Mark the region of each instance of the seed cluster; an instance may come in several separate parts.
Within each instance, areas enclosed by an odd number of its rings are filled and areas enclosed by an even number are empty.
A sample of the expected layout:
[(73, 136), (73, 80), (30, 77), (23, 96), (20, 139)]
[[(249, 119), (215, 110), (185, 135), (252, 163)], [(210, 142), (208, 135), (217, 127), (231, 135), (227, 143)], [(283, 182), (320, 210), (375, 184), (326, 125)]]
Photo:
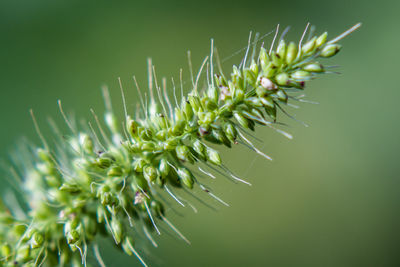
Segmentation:
[[(98, 233), (111, 237), (117, 246), (128, 254), (135, 254), (141, 262), (146, 265), (135, 249), (135, 239), (142, 230), (152, 243), (151, 231), (160, 232), (156, 224), (165, 223), (183, 239), (188, 241), (171, 223), (165, 216), (164, 194), (183, 206), (187, 203), (174, 192), (181, 190), (191, 190), (196, 186), (223, 203), (211, 190), (201, 183), (193, 170), (201, 164), (209, 169), (220, 172), (236, 181), (247, 183), (228, 170), (222, 162), (219, 152), (208, 144), (222, 144), (230, 148), (232, 144), (243, 143), (258, 153), (268, 158), (246, 138), (247, 130), (255, 131), (255, 124), (265, 125), (272, 128), (277, 119), (277, 113), (288, 101), (290, 92), (303, 90), (305, 83), (319, 74), (328, 72), (318, 60), (333, 56), (341, 49), (335, 42), (327, 42), (327, 33), (308, 39), (304, 45), (280, 41), (276, 50), (269, 52), (263, 47), (259, 48), (258, 57), (253, 55), (247, 63), (247, 53), (240, 67), (234, 66), (230, 78), (213, 72), (212, 52), (207, 71), (211, 78), (202, 91), (197, 80), (193, 85), (191, 92), (172, 107), (167, 95), (161, 96), (161, 89), (156, 85), (159, 102), (153, 97), (152, 73), (150, 65), (150, 104), (142, 100), (143, 110), (133, 118), (127, 114), (124, 123), (120, 123), (109, 106), (105, 115), (105, 122), (108, 134), (99, 124), (99, 135), (91, 127), (78, 131), (73, 122), (66, 117), (67, 124), (71, 127), (72, 136), (66, 140), (62, 137), (53, 150), (45, 142), (42, 148), (27, 148), (28, 160), (24, 162), (20, 174), (24, 181), (23, 188), (29, 209), (28, 215), (21, 216), (1, 203), (0, 210), (0, 265), (5, 266), (62, 266), (71, 264), (75, 266), (85, 265), (88, 248), (96, 243)], [(205, 176), (215, 176), (199, 168)]]

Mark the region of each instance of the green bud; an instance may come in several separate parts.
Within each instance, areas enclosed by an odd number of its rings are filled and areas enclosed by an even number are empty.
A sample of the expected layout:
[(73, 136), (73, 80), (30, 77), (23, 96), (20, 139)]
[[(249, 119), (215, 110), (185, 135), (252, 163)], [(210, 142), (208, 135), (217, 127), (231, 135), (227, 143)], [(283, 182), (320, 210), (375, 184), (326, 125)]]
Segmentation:
[(188, 96), (188, 100), (194, 111), (197, 112), (202, 108), (200, 98), (197, 96), (191, 94)]
[(268, 78), (272, 78), (275, 74), (277, 71), (278, 67), (274, 64), (271, 61), (265, 69), (263, 69), (263, 71), (264, 75)]
[(289, 75), (287, 73), (283, 72), (281, 73), (279, 73), (275, 78), (278, 85), (285, 86), (289, 85)]
[(105, 193), (100, 194), (100, 201), (103, 206), (111, 205), (113, 204), (115, 199), (114, 198), (112, 194), (113, 193), (107, 192), (103, 192)]
[(208, 89), (207, 90), (207, 95), (212, 101), (217, 102), (218, 100), (218, 91), (216, 87), (215, 86), (209, 85)]
[(303, 80), (308, 78), (312, 75), (307, 71), (302, 70), (299, 70), (295, 71), (295, 72), (291, 74), (291, 77), (297, 80)]
[(161, 158), (159, 164), (159, 171), (161, 175), (161, 176), (165, 178), (168, 174), (170, 171), (170, 167), (167, 160), (165, 158)]
[(281, 101), (285, 103), (287, 103), (288, 99), (288, 97), (284, 90), (278, 90), (276, 94), (279, 101)]
[(184, 145), (179, 145), (181, 146), (177, 146), (175, 150), (178, 158), (179, 159), (186, 162), (187, 161), (193, 163), (193, 159), (190, 151), (188, 147)]
[(44, 238), (42, 234), (38, 232), (35, 232), (32, 237), (30, 241), (31, 247), (32, 248), (36, 248), (40, 247), (43, 243), (44, 242)]
[(237, 137), (237, 132), (236, 128), (233, 123), (229, 122), (226, 122), (223, 126), (224, 131), (226, 136), (231, 142), (235, 142)]
[(141, 147), (140, 146), (141, 150), (146, 151), (153, 151), (155, 147), (155, 144), (153, 142), (150, 141), (146, 142), (142, 142)]
[(203, 159), (205, 156), (205, 147), (201, 142), (201, 141), (197, 139), (193, 144), (192, 146), (194, 151), (198, 154), (198, 156), (202, 157)]
[(271, 55), (272, 63), (276, 66), (281, 66), (283, 61), (282, 60), (280, 56), (281, 55), (279, 55), (275, 52), (274, 51)]
[(110, 167), (112, 162), (112, 160), (110, 158), (106, 157), (100, 157), (95, 160), (95, 165), (96, 165), (101, 168), (104, 169), (106, 169)]
[(213, 129), (212, 132), (213, 137), (221, 143), (222, 143), (228, 147), (231, 147), (231, 143), (230, 142), (222, 130), (223, 129)]
[(292, 64), (295, 60), (297, 56), (298, 51), (297, 50), (297, 45), (293, 42), (291, 42), (288, 47), (286, 53), (286, 61), (288, 65)]
[(256, 63), (254, 59), (253, 59), (250, 66), (250, 69), (257, 78), (259, 71), (259, 69), (258, 64)]
[(182, 107), (185, 113), (186, 117), (187, 120), (191, 120), (194, 114), (193, 111), (192, 107), (190, 103), (184, 100), (183, 99)]
[(227, 99), (225, 102), (225, 104), (221, 107), (219, 112), (221, 116), (227, 117), (232, 114), (233, 109), (234, 111), (235, 105), (231, 99)]
[(91, 154), (93, 153), (93, 147), (94, 149), (93, 142), (93, 141), (87, 134), (81, 133), (79, 135), (79, 141), (83, 149), (86, 153)]
[(136, 158), (133, 163), (133, 169), (137, 172), (141, 172), (143, 171), (143, 167), (147, 164), (147, 161), (142, 158)]
[(40, 148), (37, 149), (37, 154), (42, 161), (48, 162), (52, 162), (51, 157), (51, 155), (47, 150)]
[(268, 65), (270, 61), (270, 59), (265, 48), (263, 47), (261, 47), (259, 56), (262, 69), (264, 70)]
[(321, 57), (325, 57), (325, 58), (334, 56), (335, 55), (340, 51), (341, 47), (341, 45), (337, 44), (327, 44), (322, 50), (320, 54)]
[(273, 107), (266, 106), (265, 109), (266, 112), (275, 122), (276, 118), (276, 108), (275, 106)]
[(207, 147), (206, 152), (206, 154), (207, 160), (214, 164), (218, 166), (220, 166), (222, 162), (221, 163), (221, 159), (219, 153), (215, 150), (211, 148)]
[(104, 210), (102, 206), (98, 205), (97, 208), (96, 212), (97, 222), (101, 224), (104, 223), (104, 218), (106, 215)]
[(115, 241), (118, 245), (121, 241), (123, 237), (124, 231), (122, 223), (115, 217), (114, 216), (111, 220), (110, 224), (112, 232), (113, 232), (113, 236), (115, 240)]
[(137, 137), (138, 135), (138, 123), (129, 116), (127, 116), (126, 121), (126, 127), (128, 132), (131, 136), (132, 137)]
[(263, 105), (261, 101), (258, 97), (250, 97), (246, 99), (246, 100), (248, 104), (248, 105), (258, 107), (262, 107)]
[(7, 258), (11, 255), (12, 249), (11, 251), (11, 246), (9, 244), (5, 243), (1, 246), (1, 251), (0, 249), (2, 257)]
[(27, 245), (22, 245), (17, 249), (16, 254), (15, 260), (19, 263), (23, 263), (29, 260), (30, 258), (30, 247)]
[(108, 176), (111, 177), (118, 177), (123, 175), (123, 171), (121, 167), (117, 166), (115, 166), (111, 168), (107, 173)]
[(264, 97), (260, 98), (260, 99), (262, 103), (265, 107), (271, 107), (271, 108), (275, 107), (275, 105), (272, 98), (268, 96)]
[(316, 44), (315, 42), (316, 47), (319, 47), (326, 43), (327, 38), (328, 34), (329, 33), (325, 32), (323, 34), (319, 36), (316, 40)]
[(178, 172), (177, 173), (179, 177), (185, 186), (189, 188), (189, 189), (193, 189), (194, 182), (194, 178), (191, 172), (187, 169), (183, 167), (182, 168), (178, 168)]
[(283, 62), (285, 59), (286, 51), (287, 47), (286, 49), (286, 44), (284, 40), (282, 39), (279, 44), (277, 48), (277, 56), (278, 54), (280, 58)]
[(75, 229), (71, 229), (67, 234), (67, 243), (70, 244), (74, 244), (78, 242), (79, 241), (81, 236), (79, 231)]
[(235, 118), (241, 126), (247, 129), (251, 129), (252, 125), (250, 121), (251, 120), (249, 120), (242, 115), (241, 113), (236, 111), (236, 112), (233, 113)]
[(148, 182), (152, 182), (158, 177), (158, 173), (156, 168), (151, 165), (148, 165), (144, 168), (143, 173), (144, 177)]
[(152, 210), (153, 210), (154, 213), (158, 216), (162, 215), (163, 217), (164, 213), (164, 207), (161, 202), (160, 202), (156, 200), (152, 200), (150, 205)]
[(310, 72), (323, 72), (324, 70), (322, 65), (318, 63), (310, 63), (303, 67), (304, 70)]
[(164, 149), (167, 150), (174, 150), (179, 143), (179, 138), (178, 138), (173, 137), (168, 139), (163, 143), (164, 145)]
[(315, 47), (316, 37), (313, 37), (312, 39), (307, 42), (307, 43), (302, 46), (302, 51), (305, 55), (306, 54), (312, 51)]

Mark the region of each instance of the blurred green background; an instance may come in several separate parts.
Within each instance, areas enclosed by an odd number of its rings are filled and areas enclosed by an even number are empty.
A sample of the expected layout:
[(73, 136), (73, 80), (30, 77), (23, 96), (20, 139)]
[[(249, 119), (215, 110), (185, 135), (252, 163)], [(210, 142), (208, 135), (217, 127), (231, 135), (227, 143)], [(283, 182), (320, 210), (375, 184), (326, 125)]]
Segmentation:
[[(99, 112), (104, 111), (100, 89), (103, 84), (109, 85), (115, 106), (122, 112), (117, 77), (121, 77), (128, 97), (129, 109), (132, 113), (137, 100), (131, 77), (135, 74), (144, 89), (146, 85), (146, 58), (151, 55), (159, 76), (177, 77), (181, 66), (187, 71), (186, 50), (191, 49), (196, 70), (208, 51), (210, 38), (214, 38), (222, 59), (246, 45), (249, 31), (270, 32), (278, 22), (282, 27), (293, 26), (286, 38), (297, 41), (307, 22), (316, 25), (318, 34), (328, 29), (330, 36), (337, 35), (360, 20), (364, 27), (341, 42), (345, 49), (332, 61), (340, 66), (341, 75), (324, 76), (309, 84), (306, 91), (309, 99), (320, 102), (320, 105), (303, 104), (301, 110), (290, 110), (311, 126), (307, 128), (292, 120), (282, 119), (290, 124), (288, 130), (296, 137), (291, 141), (267, 129), (260, 129), (257, 135), (265, 141), (260, 146), (274, 158), (274, 162), (267, 162), (239, 146), (231, 151), (224, 150), (225, 161), (233, 170), (253, 183), (252, 187), (234, 185), (222, 178), (212, 185), (222, 198), (232, 205), (228, 208), (209, 201), (220, 210), (216, 212), (198, 205), (200, 213), (183, 210), (183, 218), (169, 211), (170, 218), (192, 242), (191, 246), (166, 234), (160, 235), (158, 250), (146, 245), (140, 251), (151, 266), (400, 266), (399, 163), (400, 138), (398, 69), (400, 36), (398, 13), (400, 6), (399, 1), (319, 1), (315, 0), (293, 1), (137, 1), (36, 1), (2, 0), (0, 4), (0, 123), (0, 156), (4, 160), (22, 135), (39, 144), (28, 111), (33, 108), (45, 133), (49, 132), (45, 119), (50, 115), (62, 124), (56, 101), (62, 99), (66, 110), (73, 111), (79, 117), (92, 118), (88, 109), (92, 107)], [(136, 259), (114, 251), (111, 242), (105, 241), (100, 248), (107, 266), (139, 266)], [(240, 62), (240, 57), (234, 57), (223, 64), (226, 71)], [(1, 186), (9, 186), (3, 178)], [(264, 39), (268, 44), (273, 37)]]

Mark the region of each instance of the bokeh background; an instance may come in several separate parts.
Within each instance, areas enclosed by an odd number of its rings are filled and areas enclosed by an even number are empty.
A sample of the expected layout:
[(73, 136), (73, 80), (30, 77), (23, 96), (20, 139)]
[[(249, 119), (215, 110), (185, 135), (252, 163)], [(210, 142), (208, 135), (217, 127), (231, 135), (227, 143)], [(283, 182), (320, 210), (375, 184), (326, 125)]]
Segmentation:
[[(199, 209), (198, 215), (185, 209), (180, 217), (170, 211), (171, 219), (192, 242), (190, 247), (175, 237), (164, 234), (157, 238), (159, 246), (158, 250), (146, 245), (139, 249), (150, 266), (400, 266), (400, 226), (399, 205), (400, 201), (399, 160), (400, 143), (399, 76), (399, 1), (330, 0), (278, 1), (90, 1), (1, 0), (0, 5), (0, 156), (4, 161), (23, 135), (39, 145), (28, 111), (33, 108), (45, 134), (50, 131), (45, 119), (50, 115), (62, 124), (56, 101), (61, 98), (65, 108), (80, 117), (92, 118), (88, 109), (92, 107), (99, 112), (104, 111), (100, 88), (104, 83), (110, 87), (115, 107), (122, 111), (117, 77), (121, 77), (128, 98), (129, 110), (133, 112), (137, 98), (131, 77), (135, 74), (144, 89), (146, 85), (146, 58), (151, 55), (159, 76), (177, 77), (181, 67), (187, 70), (186, 51), (191, 49), (196, 70), (209, 49), (209, 40), (213, 37), (223, 59), (246, 45), (249, 31), (270, 32), (279, 22), (282, 27), (293, 26), (286, 39), (298, 40), (307, 22), (317, 25), (317, 32), (328, 30), (332, 37), (361, 20), (363, 28), (341, 42), (345, 47), (333, 61), (340, 66), (341, 75), (326, 75), (307, 86), (307, 97), (320, 105), (303, 104), (300, 110), (290, 110), (311, 126), (307, 128), (292, 120), (281, 118), (291, 126), (286, 129), (296, 137), (291, 141), (266, 129), (260, 129), (257, 135), (265, 141), (260, 146), (274, 158), (274, 162), (267, 162), (239, 146), (231, 151), (223, 150), (225, 163), (233, 170), (253, 183), (252, 187), (233, 184), (221, 178), (212, 185), (222, 198), (231, 204), (230, 208), (223, 207), (201, 196), (218, 209), (218, 213), (195, 202)], [(107, 266), (139, 266), (136, 259), (115, 251), (110, 241), (103, 241), (100, 248)], [(241, 60), (238, 55), (222, 64), (227, 71)], [(9, 186), (3, 178), (0, 183), (3, 194)], [(267, 37), (264, 42), (269, 43), (273, 37)]]

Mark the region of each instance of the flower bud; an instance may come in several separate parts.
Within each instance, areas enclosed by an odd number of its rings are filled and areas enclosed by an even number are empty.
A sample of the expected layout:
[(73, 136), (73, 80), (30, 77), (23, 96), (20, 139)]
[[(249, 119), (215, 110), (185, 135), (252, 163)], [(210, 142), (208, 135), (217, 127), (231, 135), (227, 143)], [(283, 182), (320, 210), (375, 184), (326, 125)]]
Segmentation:
[(93, 141), (87, 134), (81, 133), (79, 135), (79, 141), (83, 149), (86, 153), (91, 154), (93, 153), (93, 147), (94, 149), (93, 142)]
[(307, 43), (302, 46), (302, 51), (305, 55), (306, 54), (312, 51), (315, 47), (316, 37), (313, 37), (312, 39), (307, 42)]
[(235, 118), (241, 126), (247, 129), (252, 129), (252, 125), (249, 119), (245, 118), (242, 114), (236, 111), (235, 113), (234, 111), (234, 116)]
[(170, 167), (167, 160), (165, 158), (161, 158), (159, 164), (159, 171), (161, 175), (161, 176), (165, 178), (168, 174), (170, 171)]
[(283, 72), (281, 73), (279, 73), (275, 78), (278, 85), (285, 86), (289, 85), (289, 75), (287, 73)]
[(316, 40), (316, 44), (315, 42), (316, 47), (319, 47), (326, 43), (327, 38), (328, 34), (329, 33), (325, 32), (323, 34), (319, 36)]
[(264, 69), (263, 67), (263, 74), (268, 78), (270, 78), (274, 76), (277, 70), (277, 65), (273, 64), (275, 63), (270, 62)]
[(0, 249), (2, 257), (6, 258), (10, 256), (12, 251), (11, 248), (11, 246), (9, 244), (6, 243), (2, 244), (1, 249), (1, 251)]
[(310, 72), (323, 72), (324, 70), (322, 65), (318, 63), (310, 63), (303, 67), (304, 70)]
[(121, 242), (124, 232), (123, 226), (121, 222), (116, 217), (112, 217), (110, 224), (113, 235), (114, 238), (116, 243), (118, 244)]
[(164, 214), (164, 207), (161, 202), (160, 202), (156, 200), (152, 200), (150, 205), (152, 210), (153, 210), (154, 213), (158, 216), (163, 216)]
[(32, 248), (36, 248), (40, 247), (43, 243), (44, 242), (44, 238), (42, 234), (38, 232), (35, 232), (32, 237), (30, 241), (31, 247)]
[(221, 143), (227, 146), (227, 147), (231, 147), (231, 143), (230, 142), (225, 135), (223, 131), (219, 128), (217, 129), (213, 129), (212, 132), (212, 136), (219, 142), (217, 143)]
[(260, 98), (262, 103), (265, 107), (271, 107), (271, 108), (275, 107), (275, 105), (272, 98), (268, 96)]
[(67, 234), (67, 243), (70, 244), (74, 244), (78, 242), (79, 241), (81, 236), (78, 230), (76, 229), (71, 229)]
[(187, 161), (193, 163), (193, 159), (190, 151), (188, 147), (184, 145), (179, 145), (181, 146), (177, 146), (175, 150), (178, 158), (179, 159), (186, 162)]
[(137, 137), (138, 135), (138, 123), (129, 116), (127, 116), (126, 121), (126, 127), (128, 132), (131, 136), (132, 137)]
[(152, 182), (157, 178), (158, 174), (157, 169), (151, 165), (147, 165), (143, 170), (143, 174), (145, 179), (149, 182)]
[(202, 157), (203, 159), (205, 156), (205, 148), (203, 144), (202, 144), (200, 140), (196, 140), (193, 144), (192, 146), (194, 151), (198, 154), (198, 156)]
[(30, 258), (30, 252), (31, 250), (29, 246), (27, 245), (22, 245), (17, 249), (15, 259), (17, 263), (19, 263), (17, 262), (23, 263), (29, 260)]
[(276, 94), (279, 101), (281, 101), (285, 103), (287, 103), (288, 99), (288, 97), (284, 90), (278, 90)]
[(263, 106), (260, 99), (258, 98), (260, 97), (250, 97), (246, 99), (247, 104), (251, 106), (257, 107), (261, 107)]
[(143, 172), (143, 168), (146, 164), (148, 162), (142, 158), (136, 158), (133, 163), (133, 169), (137, 172)]
[(268, 65), (270, 61), (270, 59), (265, 48), (263, 47), (261, 47), (259, 56), (262, 69), (264, 70)]
[(335, 55), (340, 51), (341, 47), (341, 45), (337, 44), (327, 44), (322, 50), (320, 54), (321, 57), (325, 57), (325, 58), (334, 56)]
[(235, 127), (232, 122), (228, 122), (223, 125), (223, 128), (226, 136), (231, 142), (235, 142), (237, 137), (237, 131)]
[(202, 108), (200, 98), (197, 96), (193, 95), (189, 95), (188, 98), (188, 100), (191, 106), (195, 112), (197, 112)]
[(106, 157), (100, 157), (95, 160), (95, 165), (99, 167), (99, 168), (106, 169), (110, 167), (112, 162), (112, 160), (110, 158)]
[(215, 86), (209, 85), (208, 89), (207, 90), (207, 95), (212, 101), (217, 102), (218, 100), (218, 91), (216, 87)]
[(282, 39), (279, 44), (277, 48), (277, 56), (278, 54), (280, 58), (283, 62), (285, 60), (286, 50), (287, 49), (285, 41)]
[(107, 173), (108, 176), (111, 177), (118, 177), (123, 175), (123, 171), (121, 167), (117, 166), (115, 166), (111, 168)]
[(221, 159), (219, 153), (215, 150), (211, 148), (207, 147), (206, 152), (206, 154), (207, 160), (214, 164), (218, 166), (220, 166), (222, 162), (221, 163)]
[(307, 71), (302, 70), (299, 70), (295, 71), (295, 72), (291, 74), (291, 77), (297, 80), (303, 80), (308, 78), (312, 75)]
[(194, 179), (194, 178), (191, 172), (187, 169), (182, 167), (178, 169), (178, 173), (177, 173), (179, 177), (185, 186), (189, 188), (189, 189), (193, 189)]
[(297, 56), (298, 51), (297, 50), (297, 45), (293, 42), (291, 42), (288, 47), (286, 51), (286, 61), (288, 65), (292, 64), (295, 60)]
[(248, 129), (250, 128), (250, 124), (249, 120), (245, 118), (242, 114), (236, 111), (236, 112), (233, 113), (233, 115), (240, 125), (244, 128)]
[(48, 162), (52, 162), (50, 153), (46, 150), (41, 148), (38, 149), (37, 150), (37, 154), (39, 158), (43, 161)]
[(266, 89), (269, 90), (273, 90), (277, 88), (277, 87), (270, 79), (263, 77), (260, 80), (261, 86)]
[(276, 118), (276, 111), (277, 111), (275, 106), (273, 107), (266, 106), (265, 109), (266, 112), (275, 122)]

